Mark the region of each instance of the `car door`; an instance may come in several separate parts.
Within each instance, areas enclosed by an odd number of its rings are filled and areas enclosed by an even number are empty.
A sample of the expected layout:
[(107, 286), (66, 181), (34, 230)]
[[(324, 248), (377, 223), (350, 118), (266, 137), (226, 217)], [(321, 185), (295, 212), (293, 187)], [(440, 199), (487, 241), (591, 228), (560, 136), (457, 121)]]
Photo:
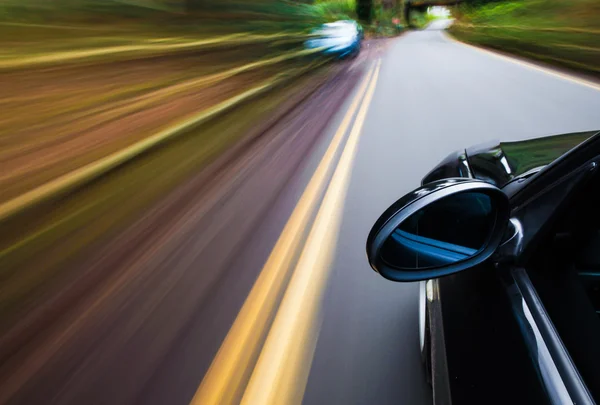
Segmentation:
[[(576, 392), (584, 386), (591, 395), (590, 401), (600, 401), (600, 222), (600, 176), (595, 169), (593, 174), (582, 180), (580, 186), (574, 189), (564, 205), (550, 221), (548, 229), (531, 252), (525, 269), (512, 269), (513, 276), (521, 279), (526, 284), (523, 288), (532, 290), (539, 299), (537, 311), (546, 313), (553, 329), (539, 332), (550, 345), (549, 354), (558, 357), (558, 375), (555, 381), (560, 392), (560, 380), (566, 378), (567, 388)], [(573, 375), (568, 375), (569, 364), (561, 364), (561, 361), (571, 361)], [(576, 403), (586, 403), (584, 398), (571, 398)], [(569, 355), (567, 359), (560, 359), (565, 355)], [(578, 378), (581, 383), (578, 389)], [(587, 162), (583, 166), (591, 164)]]

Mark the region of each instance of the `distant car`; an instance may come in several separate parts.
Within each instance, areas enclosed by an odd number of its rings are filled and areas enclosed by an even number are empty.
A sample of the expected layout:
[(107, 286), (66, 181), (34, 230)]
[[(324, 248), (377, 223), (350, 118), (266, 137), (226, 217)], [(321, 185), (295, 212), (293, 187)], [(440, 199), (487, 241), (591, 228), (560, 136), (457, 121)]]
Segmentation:
[(337, 56), (340, 58), (351, 56), (355, 56), (360, 52), (361, 42), (364, 36), (362, 27), (356, 22), (352, 20), (343, 20), (324, 24), (310, 33), (316, 37), (306, 41), (305, 46), (310, 49), (323, 48), (323, 53)]
[[(420, 349), (427, 378), (432, 385), (434, 404), (600, 404), (600, 133), (589, 132), (554, 136), (518, 142), (496, 143), (468, 148), (451, 154), (422, 179), (422, 186), (398, 200), (377, 221), (367, 239), (367, 255), (372, 268), (389, 280), (420, 282), (419, 307)], [(389, 340), (390, 345), (404, 342)]]

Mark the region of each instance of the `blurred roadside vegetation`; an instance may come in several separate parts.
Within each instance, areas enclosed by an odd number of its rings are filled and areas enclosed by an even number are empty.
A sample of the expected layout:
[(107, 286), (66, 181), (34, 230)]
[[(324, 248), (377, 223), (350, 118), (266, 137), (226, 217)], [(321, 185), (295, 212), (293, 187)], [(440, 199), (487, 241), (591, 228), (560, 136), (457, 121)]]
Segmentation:
[[(129, 0), (0, 0), (0, 110), (0, 190), (0, 282), (0, 325), (2, 329), (62, 275), (67, 276), (69, 264), (95, 244), (115, 237), (120, 231), (144, 215), (148, 209), (247, 136), (281, 113), (281, 107), (322, 83), (329, 74), (328, 57), (306, 51), (303, 44), (312, 28), (325, 21), (308, 2), (276, 0)], [(91, 180), (55, 194), (38, 204), (28, 202), (53, 184), (65, 184), (100, 162), (119, 160), (119, 165), (89, 176)], [(151, 150), (147, 146), (157, 139), (169, 139)], [(12, 216), (11, 206), (27, 206)], [(128, 160), (118, 156), (135, 156)]]
[(236, 33), (253, 34), (279, 34), (284, 33), (305, 34), (316, 24), (317, 18), (310, 5), (300, 2), (277, 0), (221, 0), (217, 1), (195, 0), (47, 0), (0, 0), (0, 43), (2, 47), (0, 58), (6, 59), (12, 53), (44, 52), (124, 45), (194, 40)]
[(108, 0), (31, 0), (25, 3), (15, 0), (2, 0), (0, 28), (4, 44), (0, 53), (0, 84), (4, 96), (0, 102), (4, 114), (0, 119), (0, 159), (5, 170), (0, 177), (0, 186), (4, 189), (0, 202), (16, 197), (56, 178), (136, 143), (195, 114), (226, 102), (260, 84), (269, 85), (281, 79), (282, 75), (293, 76), (301, 70), (327, 58), (305, 50), (303, 44), (315, 22), (314, 14), (307, 13), (309, 5), (299, 2), (258, 0), (250, 2), (230, 0), (211, 1), (199, 0), (138, 0), (134, 1)]
[(373, 19), (371, 23), (366, 29), (371, 32), (376, 36), (380, 36), (384, 37), (397, 35), (404, 31), (406, 24), (403, 20), (403, 7), (402, 2), (393, 2), (391, 6), (384, 3), (375, 3), (373, 10)]
[(503, 1), (486, 3), (477, 0), (458, 6), (453, 13), (457, 20), (450, 30), (459, 39), (523, 56), (574, 69), (600, 76), (600, 0), (531, 0)]
[(429, 12), (429, 9), (424, 12), (422, 12), (416, 9), (410, 11), (411, 26), (422, 29), (426, 27), (431, 22), (438, 19), (442, 19), (447, 18), (440, 15), (437, 15)]
[[(312, 29), (325, 22), (356, 17), (356, 0), (0, 0), (0, 85), (2, 89), (0, 127), (0, 223), (5, 231), (0, 234), (0, 327), (4, 328), (24, 311), (59, 277), (68, 277), (68, 266), (96, 245), (116, 237), (120, 231), (144, 215), (148, 209), (248, 135), (282, 113), (282, 107), (314, 90), (342, 65), (328, 64), (330, 58), (303, 47)], [(367, 31), (372, 35), (394, 35), (402, 30), (400, 1), (375, 1)]]
[[(161, 44), (166, 50), (168, 44), (178, 44), (233, 34), (274, 35), (304, 36), (321, 23), (343, 19), (357, 19), (357, 0), (52, 0), (0, 0), (0, 62), (33, 54), (47, 54), (57, 51), (102, 48), (127, 45)], [(365, 30), (373, 35), (386, 36), (398, 34), (403, 29), (401, 0), (375, 0), (371, 3), (369, 20), (365, 24)]]
[(405, 25), (402, 19), (403, 2), (399, 0), (386, 1), (382, 0), (374, 0), (370, 5), (368, 17), (360, 19), (357, 12), (361, 4), (361, 0), (315, 0), (314, 9), (319, 17), (327, 21), (343, 20), (345, 19), (362, 20), (363, 27), (368, 37), (382, 37), (398, 35), (404, 30)]

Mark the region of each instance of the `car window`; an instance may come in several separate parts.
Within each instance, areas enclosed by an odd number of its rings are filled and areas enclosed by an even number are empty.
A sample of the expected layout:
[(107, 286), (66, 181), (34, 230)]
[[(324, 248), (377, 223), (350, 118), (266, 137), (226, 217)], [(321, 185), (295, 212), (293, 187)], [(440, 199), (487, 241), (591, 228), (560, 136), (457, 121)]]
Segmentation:
[(574, 264), (577, 272), (580, 278), (586, 293), (592, 304), (597, 315), (600, 317), (600, 230), (596, 229), (582, 244), (581, 248), (575, 257)]
[(595, 312), (600, 317), (600, 195), (596, 191), (600, 185), (600, 175), (596, 176), (580, 190), (569, 205), (564, 216), (558, 224), (554, 233), (554, 242), (558, 247), (557, 253), (561, 255), (562, 263), (564, 260), (565, 271), (571, 271), (577, 275), (577, 279), (583, 288), (580, 292), (586, 296)]

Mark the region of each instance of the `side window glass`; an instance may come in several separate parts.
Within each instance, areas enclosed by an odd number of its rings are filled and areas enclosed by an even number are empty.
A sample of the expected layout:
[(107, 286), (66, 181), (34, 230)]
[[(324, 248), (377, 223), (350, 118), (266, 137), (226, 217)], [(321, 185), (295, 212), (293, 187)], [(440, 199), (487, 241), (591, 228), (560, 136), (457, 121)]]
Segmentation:
[(546, 310), (581, 376), (594, 398), (600, 401), (600, 232), (600, 195), (597, 191), (600, 186), (600, 177), (596, 176), (577, 193), (571, 196), (569, 204), (562, 218), (551, 224), (554, 228), (548, 239), (540, 244), (528, 267), (530, 277)]
[(582, 244), (574, 259), (574, 267), (580, 278), (587, 296), (591, 302), (596, 313), (600, 317), (600, 230), (595, 230)]

